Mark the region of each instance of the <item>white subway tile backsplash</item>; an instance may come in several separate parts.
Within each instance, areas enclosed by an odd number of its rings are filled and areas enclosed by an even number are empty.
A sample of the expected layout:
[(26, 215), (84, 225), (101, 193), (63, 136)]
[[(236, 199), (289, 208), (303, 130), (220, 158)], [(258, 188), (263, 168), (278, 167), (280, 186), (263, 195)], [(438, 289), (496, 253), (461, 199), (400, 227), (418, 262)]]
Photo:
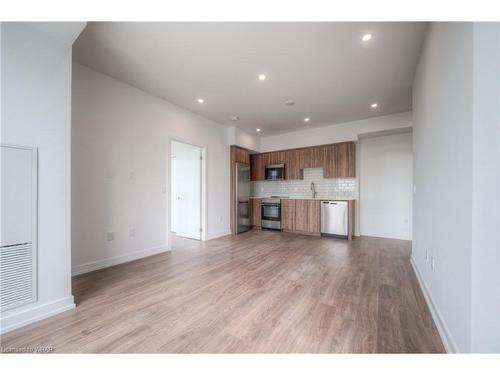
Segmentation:
[(357, 178), (327, 179), (323, 179), (323, 168), (310, 168), (304, 169), (303, 180), (267, 181), (257, 181), (252, 183), (252, 196), (259, 197), (268, 197), (272, 195), (295, 197), (311, 197), (311, 182), (315, 182), (316, 198), (335, 199), (357, 199), (358, 192), (357, 189)]

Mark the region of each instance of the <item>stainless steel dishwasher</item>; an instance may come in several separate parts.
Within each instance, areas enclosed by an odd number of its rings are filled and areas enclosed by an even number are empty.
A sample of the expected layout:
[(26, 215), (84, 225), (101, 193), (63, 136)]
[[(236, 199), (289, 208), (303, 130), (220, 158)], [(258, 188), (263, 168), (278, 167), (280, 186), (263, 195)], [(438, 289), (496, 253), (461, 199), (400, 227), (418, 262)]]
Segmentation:
[(348, 201), (321, 201), (321, 235), (345, 239), (348, 239), (348, 228), (349, 218)]

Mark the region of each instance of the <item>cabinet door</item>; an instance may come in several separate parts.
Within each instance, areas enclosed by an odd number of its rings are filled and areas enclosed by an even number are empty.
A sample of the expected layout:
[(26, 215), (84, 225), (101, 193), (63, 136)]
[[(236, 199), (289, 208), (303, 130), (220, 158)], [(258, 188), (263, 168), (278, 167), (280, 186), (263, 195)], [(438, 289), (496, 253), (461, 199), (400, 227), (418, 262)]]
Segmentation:
[(336, 171), (335, 175), (340, 178), (355, 177), (355, 144), (352, 142), (342, 143), (336, 144), (336, 150), (335, 159)]
[(323, 173), (323, 177), (326, 178), (335, 178), (336, 176), (336, 145), (333, 144), (324, 146), (323, 151), (324, 156)]
[(300, 200), (296, 200), (295, 217), (295, 230), (300, 231), (304, 231), (304, 232), (308, 231), (308, 200), (304, 199), (298, 199)]
[(271, 153), (265, 153), (260, 155), (262, 155), (262, 166), (264, 170), (266, 166), (272, 164), (271, 161)]
[(308, 232), (315, 233), (319, 233), (320, 231), (320, 201), (318, 200), (308, 200)]
[(281, 226), (283, 230), (295, 230), (295, 218), (296, 214), (295, 210), (296, 200), (292, 199), (282, 199), (281, 202)]
[(262, 155), (260, 154), (255, 154), (250, 156), (251, 174), (251, 180), (254, 181), (259, 181), (264, 179), (264, 170), (262, 166)]
[(251, 225), (259, 227), (261, 226), (261, 199), (253, 198), (251, 203), (252, 210), (251, 217)]
[(309, 147), (307, 148), (301, 149), (301, 164), (300, 162), (301, 169), (308, 168), (312, 168), (314, 164), (313, 160), (314, 158), (314, 147)]
[(324, 167), (325, 153), (325, 146), (317, 146), (313, 148), (312, 156), (313, 158), (311, 167), (314, 168), (322, 168)]
[(286, 179), (292, 180), (296, 180), (301, 179), (300, 158), (300, 154), (299, 150), (290, 150), (286, 152), (286, 159), (287, 161), (285, 169)]

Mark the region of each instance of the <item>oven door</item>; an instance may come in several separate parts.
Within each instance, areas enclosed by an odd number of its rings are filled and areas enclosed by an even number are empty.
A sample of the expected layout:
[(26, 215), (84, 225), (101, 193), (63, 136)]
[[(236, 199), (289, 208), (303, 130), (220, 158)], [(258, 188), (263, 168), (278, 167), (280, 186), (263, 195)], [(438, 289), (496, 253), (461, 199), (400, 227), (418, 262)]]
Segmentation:
[(276, 221), (280, 221), (281, 219), (281, 213), (280, 204), (270, 204), (262, 203), (261, 207), (262, 211), (262, 220)]

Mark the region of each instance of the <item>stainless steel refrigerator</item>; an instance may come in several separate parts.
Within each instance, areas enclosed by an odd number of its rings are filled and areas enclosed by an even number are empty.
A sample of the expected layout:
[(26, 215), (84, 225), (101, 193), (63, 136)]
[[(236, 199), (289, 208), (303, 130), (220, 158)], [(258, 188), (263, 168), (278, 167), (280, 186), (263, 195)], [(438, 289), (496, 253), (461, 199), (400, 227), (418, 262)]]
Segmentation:
[(236, 169), (235, 177), (236, 181), (235, 186), (236, 193), (235, 196), (236, 218), (236, 234), (250, 230), (250, 209), (249, 202), (251, 185), (250, 180), (250, 167), (248, 164), (237, 162), (235, 167)]

